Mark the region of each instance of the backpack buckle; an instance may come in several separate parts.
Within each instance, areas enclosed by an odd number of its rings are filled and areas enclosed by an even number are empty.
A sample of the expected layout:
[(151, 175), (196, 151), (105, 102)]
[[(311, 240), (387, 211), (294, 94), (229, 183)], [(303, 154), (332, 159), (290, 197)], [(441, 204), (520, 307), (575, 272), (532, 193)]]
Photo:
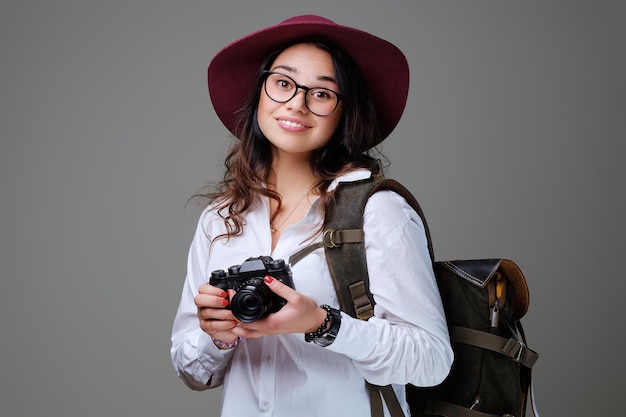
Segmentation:
[(523, 351), (525, 347), (524, 343), (520, 341), (518, 341), (519, 347), (519, 349), (515, 358), (514, 359), (515, 362), (520, 362), (522, 357)]
[(342, 244), (335, 241), (335, 234), (336, 230), (330, 229), (325, 231), (324, 231), (322, 239), (324, 243), (324, 246), (330, 248), (334, 248), (338, 247)]
[[(508, 353), (508, 356), (512, 358), (516, 362), (520, 362), (525, 348), (526, 348), (525, 344), (521, 340), (509, 339), (504, 348), (504, 351)], [(516, 351), (514, 349), (518, 350), (516, 353), (512, 353)]]

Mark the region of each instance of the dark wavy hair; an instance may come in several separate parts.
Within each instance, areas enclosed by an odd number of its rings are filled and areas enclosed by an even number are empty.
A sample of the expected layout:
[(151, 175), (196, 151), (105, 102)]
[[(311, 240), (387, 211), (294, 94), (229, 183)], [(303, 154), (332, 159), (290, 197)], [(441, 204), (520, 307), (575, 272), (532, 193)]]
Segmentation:
[[(332, 200), (332, 193), (328, 193), (328, 187), (337, 176), (354, 169), (363, 168), (370, 170), (374, 176), (382, 176), (382, 164), (373, 155), (372, 145), (380, 142), (380, 134), (373, 102), (360, 70), (351, 58), (340, 49), (328, 44), (314, 41), (310, 43), (329, 53), (332, 59), (336, 79), (342, 98), (343, 113), (339, 125), (330, 140), (323, 146), (311, 152), (310, 163), (312, 171), (317, 178), (314, 188), (319, 193), (325, 213)], [(264, 81), (263, 70), (268, 70), (278, 55), (287, 48), (283, 48), (269, 55), (263, 63), (250, 93), (243, 106), (238, 112), (237, 135), (239, 140), (235, 140), (225, 160), (225, 171), (222, 181), (215, 185), (215, 191), (199, 195), (215, 205), (226, 226), (227, 233), (213, 238), (228, 238), (241, 234), (245, 225), (244, 216), (259, 195), (277, 200), (280, 210), (281, 200), (280, 194), (264, 186), (271, 168), (273, 156), (271, 143), (260, 130), (257, 117), (258, 104)]]

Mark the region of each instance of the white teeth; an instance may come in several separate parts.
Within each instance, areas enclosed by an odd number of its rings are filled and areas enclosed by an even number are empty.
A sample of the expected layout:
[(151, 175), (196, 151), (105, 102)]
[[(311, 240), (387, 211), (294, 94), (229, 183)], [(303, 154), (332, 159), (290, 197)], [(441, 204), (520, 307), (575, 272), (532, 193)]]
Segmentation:
[(284, 120), (281, 119), (280, 122), (283, 124), (287, 125), (291, 127), (307, 127), (303, 125), (292, 121)]

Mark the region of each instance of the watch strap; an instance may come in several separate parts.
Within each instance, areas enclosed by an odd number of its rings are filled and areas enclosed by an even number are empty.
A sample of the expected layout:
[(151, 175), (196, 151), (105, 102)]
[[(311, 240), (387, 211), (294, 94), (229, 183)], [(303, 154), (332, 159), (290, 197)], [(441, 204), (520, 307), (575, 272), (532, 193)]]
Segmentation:
[(326, 332), (319, 336), (313, 338), (313, 342), (318, 345), (324, 347), (328, 346), (334, 342), (338, 334), (341, 324), (341, 311), (336, 309), (332, 308), (330, 310), (331, 319), (330, 326)]

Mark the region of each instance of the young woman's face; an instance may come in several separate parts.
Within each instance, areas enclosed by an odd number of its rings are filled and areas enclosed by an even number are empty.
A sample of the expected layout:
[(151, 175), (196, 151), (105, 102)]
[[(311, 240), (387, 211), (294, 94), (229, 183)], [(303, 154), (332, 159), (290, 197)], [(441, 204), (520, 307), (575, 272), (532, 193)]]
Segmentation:
[[(261, 130), (278, 152), (298, 154), (307, 154), (327, 143), (332, 136), (340, 121), (342, 112), (341, 100), (334, 112), (326, 116), (319, 116), (311, 112), (305, 104), (305, 96), (307, 92), (299, 88), (296, 95), (290, 100), (283, 103), (277, 102), (269, 98), (264, 89), (261, 90), (258, 110), (258, 122)], [(312, 88), (320, 87), (340, 92), (335, 79), (332, 60), (329, 53), (311, 44), (296, 44), (286, 49), (275, 59), (270, 70), (287, 76), (294, 80), (296, 84)], [(280, 86), (285, 84), (279, 79)]]

